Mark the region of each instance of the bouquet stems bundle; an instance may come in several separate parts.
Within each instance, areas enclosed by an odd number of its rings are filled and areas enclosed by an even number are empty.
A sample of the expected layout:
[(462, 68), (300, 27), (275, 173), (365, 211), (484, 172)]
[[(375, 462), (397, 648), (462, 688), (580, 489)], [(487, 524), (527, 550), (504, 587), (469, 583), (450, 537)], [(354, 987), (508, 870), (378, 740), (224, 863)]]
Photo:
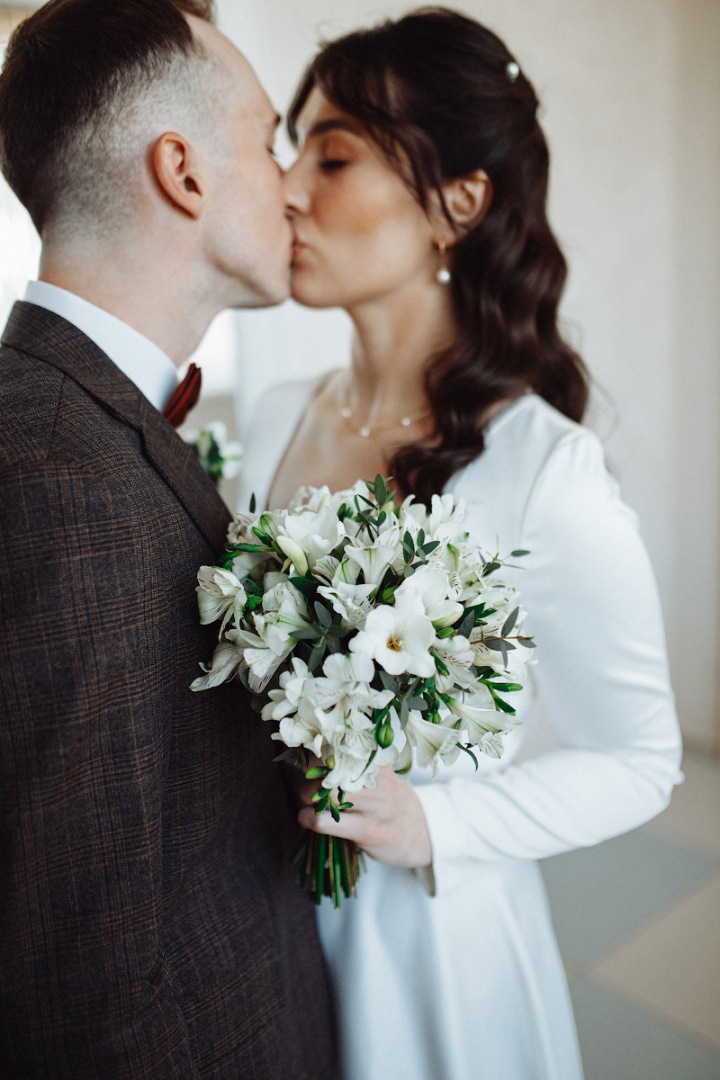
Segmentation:
[[(244, 682), (264, 720), (279, 724), (273, 737), (287, 747), (277, 760), (293, 759), (322, 784), (314, 800), (317, 813), (328, 810), (336, 820), (352, 809), (351, 793), (374, 785), (379, 767), (391, 764), (398, 775), (407, 776), (414, 764), (436, 769), (440, 761), (450, 765), (463, 752), (477, 764), (477, 751), (498, 758), (503, 752), (503, 734), (515, 725), (515, 711), (504, 695), (522, 689), (517, 678), (533, 655), (534, 641), (521, 632), (524, 616), (514, 589), (495, 576), (506, 562), (485, 554), (462, 527), (464, 507), (450, 496), (434, 496), (430, 513), (410, 497), (397, 507), (385, 479), (378, 475), (373, 483), (359, 481), (354, 488), (334, 494), (327, 489), (302, 489), (288, 510), (238, 514), (230, 529), (223, 563), (199, 570), (198, 596), (202, 623), (219, 622), (219, 642), (210, 665), (192, 687), (204, 691), (234, 677)], [(355, 892), (359, 872), (358, 849), (350, 842), (311, 833), (299, 863), (299, 879), (319, 903), (328, 895), (336, 906)]]

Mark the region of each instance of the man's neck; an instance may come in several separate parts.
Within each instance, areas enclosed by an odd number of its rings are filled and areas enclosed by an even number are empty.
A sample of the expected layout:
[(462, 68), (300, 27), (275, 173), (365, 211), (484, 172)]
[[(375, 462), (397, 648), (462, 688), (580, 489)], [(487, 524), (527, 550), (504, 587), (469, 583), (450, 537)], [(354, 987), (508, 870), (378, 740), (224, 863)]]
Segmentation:
[(194, 276), (170, 264), (169, 259), (151, 266), (146, 260), (135, 258), (125, 265), (110, 248), (102, 259), (61, 257), (43, 249), (39, 279), (72, 293), (114, 316), (153, 342), (179, 367), (196, 349), (212, 321), (222, 308), (213, 292)]

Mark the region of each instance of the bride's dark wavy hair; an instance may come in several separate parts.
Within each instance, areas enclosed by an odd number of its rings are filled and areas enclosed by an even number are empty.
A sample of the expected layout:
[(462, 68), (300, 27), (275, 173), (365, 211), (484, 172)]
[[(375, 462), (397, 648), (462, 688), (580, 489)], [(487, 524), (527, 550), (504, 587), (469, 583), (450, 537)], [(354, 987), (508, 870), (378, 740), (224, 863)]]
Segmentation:
[(502, 41), (478, 22), (442, 7), (429, 7), (325, 44), (306, 72), (290, 110), (287, 127), (295, 144), (299, 114), (315, 86), (337, 107), (360, 121), (429, 213), (436, 192), (448, 218), (441, 185), (483, 168), (492, 183), (492, 201), (483, 221), (456, 242), (450, 254), (453, 299), (460, 332), (454, 344), (430, 361), (424, 377), (436, 424), (436, 445), (417, 443), (399, 449), (390, 469), (400, 489), (429, 504), (432, 494), (441, 492), (450, 477), (484, 450), (484, 418), (492, 405), (531, 389), (572, 420), (581, 421), (588, 401), (588, 377), (583, 362), (561, 337), (556, 320), (567, 273), (566, 262), (548, 222), (546, 211), (549, 151), (537, 117), (539, 102), (531, 85)]

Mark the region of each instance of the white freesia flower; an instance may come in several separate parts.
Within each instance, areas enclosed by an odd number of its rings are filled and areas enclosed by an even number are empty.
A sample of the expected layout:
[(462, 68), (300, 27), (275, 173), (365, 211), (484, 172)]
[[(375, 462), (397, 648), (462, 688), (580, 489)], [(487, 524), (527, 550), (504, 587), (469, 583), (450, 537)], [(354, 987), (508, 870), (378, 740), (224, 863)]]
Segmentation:
[(201, 625), (209, 625), (222, 617), (221, 634), (232, 617), (239, 626), (247, 599), (245, 588), (235, 574), (230, 571), (215, 567), (204, 566), (199, 570), (197, 591)]
[(435, 641), (435, 631), (430, 619), (426, 616), (421, 598), (416, 592), (409, 592), (400, 597), (396, 596), (395, 606), (382, 605), (373, 609), (367, 617), (364, 629), (350, 640), (350, 649), (374, 659), (389, 673), (396, 676), (406, 672), (428, 678), (436, 673), (435, 661), (429, 651)]
[(442, 724), (434, 724), (423, 719), (418, 713), (411, 710), (405, 730), (407, 740), (415, 747), (417, 764), (421, 767), (431, 767), (434, 777), (440, 757), (444, 759), (451, 764), (459, 754), (458, 744), (461, 735), (460, 731)]
[(212, 662), (209, 668), (201, 664), (206, 674), (193, 682), (190, 690), (197, 691), (206, 690), (220, 685), (232, 677), (243, 665), (244, 657), (244, 649), (232, 641), (219, 644), (215, 649)]

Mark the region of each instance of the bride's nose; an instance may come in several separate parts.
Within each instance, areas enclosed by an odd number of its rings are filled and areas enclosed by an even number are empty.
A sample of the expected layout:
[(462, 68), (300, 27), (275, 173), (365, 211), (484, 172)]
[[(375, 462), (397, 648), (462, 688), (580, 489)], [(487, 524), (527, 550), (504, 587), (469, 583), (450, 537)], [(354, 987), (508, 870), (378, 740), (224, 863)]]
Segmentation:
[(311, 202), (310, 195), (303, 181), (303, 172), (299, 158), (284, 174), (283, 181), (286, 209), (289, 215), (298, 214), (306, 214), (310, 211)]

